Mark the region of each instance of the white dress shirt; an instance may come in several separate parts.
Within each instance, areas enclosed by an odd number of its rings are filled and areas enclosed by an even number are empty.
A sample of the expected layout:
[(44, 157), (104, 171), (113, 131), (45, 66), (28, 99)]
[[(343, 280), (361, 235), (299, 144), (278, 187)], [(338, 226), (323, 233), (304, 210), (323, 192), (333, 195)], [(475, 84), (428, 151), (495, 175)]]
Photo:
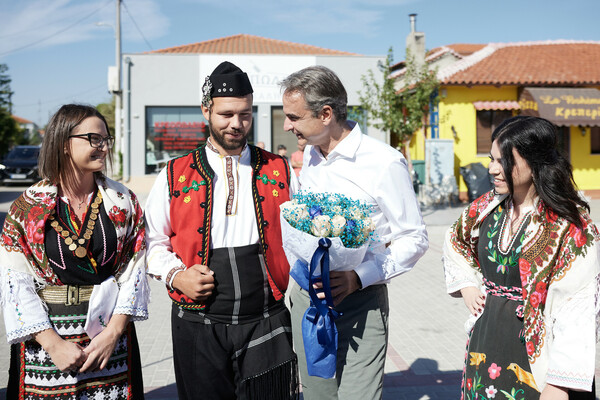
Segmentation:
[[(213, 187), (213, 211), (211, 221), (210, 248), (236, 247), (259, 243), (259, 238), (255, 208), (252, 193), (252, 185), (253, 173), (251, 163), (251, 151), (246, 145), (239, 156), (222, 156), (206, 147), (207, 160), (214, 172)], [(147, 200), (145, 209), (147, 229), (146, 233), (148, 257), (148, 273), (170, 286), (177, 272), (172, 274), (169, 282), (163, 281), (172, 269), (184, 269), (183, 263), (173, 251), (170, 239), (173, 233), (170, 218), (170, 199), (167, 179), (166, 168), (159, 173)], [(226, 166), (227, 157), (231, 159), (234, 182), (234, 195), (232, 215), (227, 215), (227, 201), (229, 194), (229, 186), (227, 181)], [(298, 183), (294, 173), (290, 171), (290, 193), (294, 193), (297, 189)]]
[(363, 262), (354, 268), (361, 281), (363, 288), (375, 284), (386, 283), (392, 278), (411, 269), (428, 248), (428, 237), (407, 167), (406, 161), (400, 152), (384, 143), (363, 134), (357, 122), (347, 121), (352, 130), (349, 135), (340, 142), (326, 158), (322, 154), (317, 148), (308, 145), (304, 152), (303, 166), (299, 178), (302, 191), (321, 193), (339, 193), (356, 200), (360, 200), (373, 207), (372, 219), (377, 227)]

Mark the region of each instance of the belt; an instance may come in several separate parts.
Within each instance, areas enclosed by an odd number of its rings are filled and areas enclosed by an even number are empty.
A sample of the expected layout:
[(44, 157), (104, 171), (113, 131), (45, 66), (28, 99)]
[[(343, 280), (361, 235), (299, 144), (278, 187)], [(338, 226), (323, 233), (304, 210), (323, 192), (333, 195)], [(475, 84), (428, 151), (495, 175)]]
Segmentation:
[(91, 296), (94, 286), (92, 285), (64, 285), (60, 286), (48, 286), (38, 292), (39, 297), (47, 303), (50, 304), (63, 304), (68, 306), (73, 305), (78, 305), (89, 300)]

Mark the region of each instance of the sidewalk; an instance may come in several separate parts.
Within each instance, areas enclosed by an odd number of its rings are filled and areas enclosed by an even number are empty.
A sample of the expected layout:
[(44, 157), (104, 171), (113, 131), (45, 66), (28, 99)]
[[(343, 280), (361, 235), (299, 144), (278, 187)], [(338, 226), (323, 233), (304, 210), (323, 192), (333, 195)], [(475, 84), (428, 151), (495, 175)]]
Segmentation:
[[(441, 259), (443, 238), (446, 230), (458, 217), (463, 207), (431, 209), (423, 210), (424, 219), (428, 226), (430, 249), (410, 272), (392, 280), (389, 286), (390, 307), (389, 330), (389, 344), (386, 362), (383, 399), (390, 400), (458, 399), (465, 350), (466, 338), (463, 325), (468, 313), (461, 299), (452, 298), (446, 294)], [(147, 399), (156, 400), (177, 399), (172, 361), (172, 351), (170, 331), (170, 304), (163, 285), (151, 280), (152, 300), (150, 307), (150, 317), (147, 321), (136, 323), (142, 358), (143, 375)], [(9, 349), (4, 338), (4, 323), (0, 326), (0, 399), (5, 392), (9, 359)], [(135, 178), (127, 184), (139, 197), (143, 206), (154, 178)], [(595, 221), (600, 221), (600, 200), (591, 200), (592, 216)], [(599, 365), (600, 356), (598, 350), (595, 363)]]

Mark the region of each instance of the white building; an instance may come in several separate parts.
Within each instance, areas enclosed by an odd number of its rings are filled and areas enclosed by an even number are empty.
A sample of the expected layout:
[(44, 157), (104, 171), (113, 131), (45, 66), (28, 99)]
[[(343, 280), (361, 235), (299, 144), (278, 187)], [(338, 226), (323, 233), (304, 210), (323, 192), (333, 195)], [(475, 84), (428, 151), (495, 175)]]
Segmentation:
[(124, 140), (128, 141), (129, 154), (124, 154), (124, 162), (129, 162), (130, 176), (139, 176), (158, 172), (166, 160), (191, 151), (206, 140), (208, 128), (201, 112), (201, 88), (205, 79), (221, 61), (231, 61), (248, 74), (254, 90), (254, 120), (249, 142), (264, 142), (267, 150), (274, 151), (280, 143), (286, 146), (289, 154), (296, 150), (296, 139), (294, 135), (283, 131), (283, 114), (279, 82), (291, 73), (308, 66), (317, 65), (327, 66), (337, 73), (347, 90), (351, 119), (358, 120), (364, 133), (389, 143), (389, 138), (383, 132), (366, 126), (366, 114), (352, 106), (359, 106), (359, 93), (362, 89), (361, 77), (370, 69), (379, 75), (377, 65), (386, 59), (382, 56), (367, 56), (243, 34), (139, 54), (125, 54), (123, 72), (124, 81), (123, 102)]

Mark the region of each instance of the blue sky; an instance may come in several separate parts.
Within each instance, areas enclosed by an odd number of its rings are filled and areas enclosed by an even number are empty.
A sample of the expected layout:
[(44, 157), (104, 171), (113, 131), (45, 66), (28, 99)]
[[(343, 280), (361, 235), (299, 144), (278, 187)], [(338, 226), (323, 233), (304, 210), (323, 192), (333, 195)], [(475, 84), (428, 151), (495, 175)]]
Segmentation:
[[(410, 29), (408, 14), (417, 13), (417, 30), (426, 33), (426, 49), (448, 44), (531, 41), (563, 39), (600, 41), (600, 0), (351, 0), (220, 0), (123, 0), (122, 19), (122, 53), (135, 53), (198, 42), (243, 33), (369, 55), (385, 55), (389, 47), (393, 46), (396, 61), (404, 59), (405, 39)], [(111, 100), (107, 90), (107, 67), (115, 64), (115, 0), (0, 0), (0, 62), (8, 65), (12, 82), (14, 114), (45, 126), (50, 115), (62, 104), (74, 101), (95, 104)]]

